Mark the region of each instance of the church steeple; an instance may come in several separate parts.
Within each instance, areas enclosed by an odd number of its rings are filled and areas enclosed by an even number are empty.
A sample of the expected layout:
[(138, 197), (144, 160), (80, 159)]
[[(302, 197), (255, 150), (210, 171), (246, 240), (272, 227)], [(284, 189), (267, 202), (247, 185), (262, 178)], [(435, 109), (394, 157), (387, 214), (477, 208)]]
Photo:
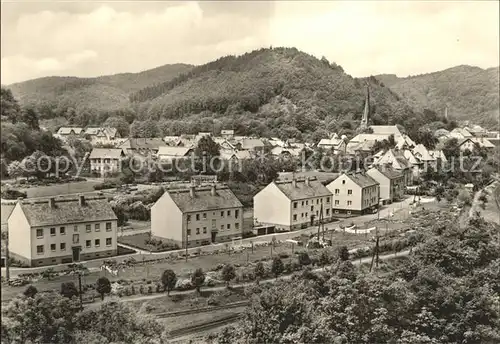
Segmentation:
[(448, 119), (448, 108), (446, 105), (445, 110), (444, 117), (447, 121)]
[(366, 86), (367, 91), (366, 95), (365, 104), (364, 110), (360, 125), (360, 129), (366, 129), (368, 126), (368, 122), (370, 110), (370, 96), (369, 87), (367, 83), (367, 88)]

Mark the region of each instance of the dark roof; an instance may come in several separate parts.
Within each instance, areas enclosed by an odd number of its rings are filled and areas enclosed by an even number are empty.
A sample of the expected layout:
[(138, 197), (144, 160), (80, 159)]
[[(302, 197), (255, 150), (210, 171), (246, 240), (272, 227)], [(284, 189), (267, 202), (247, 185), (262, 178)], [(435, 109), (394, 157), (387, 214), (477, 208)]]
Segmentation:
[(303, 172), (282, 172), (278, 174), (278, 180), (292, 180), (293, 178), (300, 179), (305, 179), (306, 177), (315, 178), (319, 181), (322, 182), (330, 181), (336, 179), (339, 175), (339, 173), (332, 172), (310, 171)]
[(111, 206), (108, 202), (105, 197), (93, 197), (87, 196), (85, 199), (85, 205), (80, 207), (78, 197), (69, 198), (55, 199), (55, 208), (49, 207), (49, 198), (43, 200), (37, 199), (36, 201), (22, 200), (21, 207), (31, 226), (38, 226), (61, 225), (86, 221), (90, 222), (95, 221), (101, 221), (116, 220), (117, 218)]
[(159, 149), (160, 146), (165, 146), (165, 143), (162, 138), (131, 138), (130, 137), (129, 142), (130, 149)]
[(307, 185), (305, 179), (296, 180), (296, 186), (293, 186), (293, 181), (276, 181), (274, 182), (277, 187), (291, 200), (297, 200), (309, 198), (314, 197), (318, 197), (331, 196), (332, 194), (321, 182), (313, 178), (309, 178), (309, 185)]
[(404, 176), (402, 172), (396, 170), (390, 165), (381, 165), (383, 166), (379, 166), (375, 167), (378, 171), (388, 178), (390, 179), (394, 179), (403, 177)]
[(174, 190), (166, 191), (170, 196), (174, 202), (182, 212), (193, 212), (200, 211), (243, 207), (242, 203), (239, 200), (234, 194), (228, 186), (217, 186), (215, 196), (212, 196), (211, 191), (211, 186), (208, 187), (195, 187), (194, 192), (194, 197), (191, 197), (189, 188), (185, 189)]
[[(346, 174), (352, 181), (362, 188), (378, 185), (379, 183), (371, 177), (365, 173), (361, 172), (356, 172), (358, 173), (350, 173)], [(341, 175), (339, 178), (342, 177)]]

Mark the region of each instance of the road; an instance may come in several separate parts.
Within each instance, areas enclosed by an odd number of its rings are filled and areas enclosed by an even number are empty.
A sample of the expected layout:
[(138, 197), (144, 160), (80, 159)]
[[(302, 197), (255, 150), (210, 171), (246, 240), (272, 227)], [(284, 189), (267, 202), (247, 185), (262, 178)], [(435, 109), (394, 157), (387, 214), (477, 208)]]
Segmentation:
[[(335, 228), (339, 228), (340, 224), (344, 223), (348, 225), (352, 222), (358, 226), (362, 226), (367, 222), (375, 220), (379, 217), (381, 219), (388, 218), (396, 212), (403, 210), (407, 210), (413, 200), (411, 196), (400, 202), (396, 202), (384, 207), (380, 210), (380, 214), (370, 214), (343, 219), (339, 222), (334, 222), (325, 224), (325, 230)], [(274, 236), (278, 241), (283, 241), (305, 234), (317, 233), (318, 226), (312, 226), (304, 229), (288, 232), (275, 233), (266, 235), (238, 240), (234, 245), (249, 245), (253, 242), (254, 244), (263, 243), (269, 243)], [(121, 246), (135, 250), (136, 253), (120, 256), (116, 256), (112, 258), (118, 263), (122, 262), (133, 256), (136, 260), (143, 260), (147, 261), (152, 260), (185, 254), (186, 250), (182, 249), (165, 252), (151, 252), (137, 249), (126, 245), (120, 244)], [(227, 242), (204, 246), (188, 248), (188, 254), (193, 254), (199, 251), (207, 253), (224, 250)], [(42, 267), (20, 268), (10, 268), (10, 276), (14, 277), (20, 274), (27, 273), (36, 273), (46, 270), (50, 266)], [(92, 270), (98, 269), (102, 265), (103, 261), (111, 258), (104, 258), (81, 262), (81, 264)], [(56, 271), (62, 271), (67, 269), (67, 264), (59, 264), (51, 266)], [(5, 268), (1, 268), (2, 275), (5, 275)]]
[[(127, 298), (120, 298), (116, 296), (108, 297), (104, 302), (110, 301), (125, 302), (140, 301), (145, 300), (150, 300), (166, 296), (166, 294), (161, 294), (143, 295)], [(379, 256), (379, 260), (388, 260), (404, 256), (408, 256), (411, 252), (408, 250), (399, 252), (396, 257), (393, 253)], [(359, 265), (365, 263), (370, 263), (373, 257), (369, 256), (364, 258), (351, 261), (353, 265)], [(226, 289), (226, 286), (219, 286), (215, 287), (203, 287), (203, 291), (218, 291)], [(169, 295), (173, 295), (190, 294), (196, 292), (195, 290), (188, 290), (186, 291), (172, 291)], [(241, 288), (249, 286), (254, 284), (256, 282), (249, 282), (245, 283), (233, 284), (232, 287), (237, 288)], [(276, 279), (274, 278), (262, 280), (261, 279), (260, 284), (276, 283)], [(294, 276), (292, 274), (279, 277), (279, 280), (289, 280)], [(90, 307), (95, 307), (104, 301), (98, 301), (90, 305)], [(317, 268), (311, 271), (316, 272), (324, 271), (324, 267)]]

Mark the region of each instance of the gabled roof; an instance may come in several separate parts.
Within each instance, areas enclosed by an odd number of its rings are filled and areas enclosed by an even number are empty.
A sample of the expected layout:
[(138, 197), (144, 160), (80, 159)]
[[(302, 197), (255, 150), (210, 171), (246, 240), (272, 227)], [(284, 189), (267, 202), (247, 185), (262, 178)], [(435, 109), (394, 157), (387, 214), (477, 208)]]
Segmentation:
[(211, 187), (196, 187), (194, 190), (194, 197), (191, 197), (189, 189), (169, 190), (166, 191), (170, 196), (179, 209), (183, 212), (193, 212), (232, 208), (238, 208), (243, 207), (243, 205), (230, 189), (226, 186), (217, 186), (215, 196), (211, 196)]
[(413, 165), (417, 165), (421, 163), (420, 162), (410, 150), (404, 150), (403, 154), (406, 159), (407, 159), (409, 163)]
[(333, 138), (331, 139), (321, 139), (318, 144), (318, 146), (338, 146), (342, 144), (343, 142), (343, 140), (339, 138)]
[(437, 129), (434, 133), (434, 136), (438, 138), (443, 136), (447, 136), (451, 133), (447, 130), (442, 128), (441, 129)]
[(441, 161), (447, 161), (446, 156), (445, 156), (443, 151), (441, 150), (432, 150), (428, 152), (430, 153), (430, 155), (437, 159), (441, 159)]
[(278, 156), (282, 154), (289, 154), (292, 156), (300, 156), (300, 154), (302, 150), (301, 148), (285, 148), (281, 147), (277, 146), (279, 147), (275, 147), (271, 150), (271, 154), (274, 155)]
[(323, 197), (332, 195), (330, 191), (319, 181), (315, 179), (309, 179), (309, 185), (307, 185), (306, 180), (296, 180), (296, 186), (293, 185), (293, 181), (277, 181), (273, 182), (278, 188), (280, 190), (286, 195), (288, 199), (292, 200), (297, 200), (315, 197)]
[(413, 148), (412, 152), (419, 160), (424, 161), (434, 161), (436, 160), (429, 152), (426, 147), (422, 144), (419, 144)]
[(471, 138), (471, 141), (477, 144), (481, 147), (486, 148), (494, 148), (497, 147), (488, 140), (489, 139), (483, 138)]
[(67, 135), (71, 133), (72, 130), (75, 134), (80, 134), (84, 132), (84, 129), (80, 127), (62, 127), (58, 130), (57, 134), (62, 135)]
[(91, 153), (89, 157), (89, 159), (120, 159), (123, 154), (123, 150), (118, 148), (114, 149), (110, 148), (111, 149), (105, 148), (94, 148)]
[(377, 170), (383, 175), (389, 179), (397, 179), (405, 176), (400, 172), (393, 168), (389, 165), (380, 165), (382, 166), (377, 166), (372, 168), (371, 170), (375, 169)]
[(339, 173), (330, 172), (310, 171), (303, 172), (282, 172), (278, 173), (278, 180), (286, 180), (290, 181), (295, 178), (296, 179), (304, 179), (307, 177), (314, 178), (322, 183), (328, 181), (336, 179), (339, 175)]
[(402, 135), (402, 134), (396, 125), (390, 125), (386, 126), (378, 125), (373, 125), (368, 127), (373, 130), (373, 134), (386, 135), (394, 135), (395, 138)]
[(403, 154), (393, 149), (389, 149), (378, 159), (374, 162), (374, 165), (378, 165), (391, 164), (396, 169), (402, 170), (406, 169), (411, 168), (411, 164), (410, 163), (405, 157)]
[(388, 140), (390, 135), (391, 134), (358, 134), (349, 141), (351, 142), (355, 142), (374, 141), (372, 142), (379, 141)]
[(265, 147), (265, 146), (264, 142), (260, 139), (254, 138), (244, 138), (237, 141), (237, 142), (241, 144), (241, 148), (244, 150), (252, 150), (258, 148)]
[(189, 154), (192, 150), (191, 148), (187, 147), (167, 146), (160, 146), (157, 154), (160, 158), (161, 156), (178, 157), (183, 157)]
[(128, 140), (123, 143), (120, 147), (131, 149), (137, 149), (154, 150), (158, 150), (160, 146), (164, 146), (166, 144), (165, 143), (162, 138), (129, 138)]
[(85, 206), (80, 206), (78, 197), (55, 199), (55, 207), (51, 208), (49, 204), (49, 199), (38, 199), (34, 201), (24, 200), (19, 203), (31, 227), (38, 226), (62, 225), (86, 221), (105, 221), (116, 220), (117, 218), (111, 206), (105, 197), (85, 197)]
[(337, 180), (337, 179), (346, 178), (350, 179), (352, 181), (357, 185), (362, 188), (378, 185), (379, 183), (371, 177), (365, 173), (363, 172), (353, 172), (349, 173), (344, 173), (334, 180), (333, 182)]
[(234, 135), (234, 130), (221, 130), (221, 135)]

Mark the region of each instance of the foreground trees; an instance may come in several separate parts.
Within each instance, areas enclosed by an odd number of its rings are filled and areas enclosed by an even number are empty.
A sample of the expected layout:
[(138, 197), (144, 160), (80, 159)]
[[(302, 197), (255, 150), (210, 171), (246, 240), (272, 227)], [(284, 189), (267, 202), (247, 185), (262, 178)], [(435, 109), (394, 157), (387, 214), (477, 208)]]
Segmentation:
[(67, 298), (55, 292), (50, 293), (39, 293), (31, 297), (23, 296), (13, 300), (2, 310), (2, 343), (52, 343), (56, 344), (79, 343), (126, 343), (157, 344), (165, 342), (165, 338), (162, 334), (163, 326), (147, 315), (135, 312), (122, 303), (105, 303), (96, 309), (80, 311), (78, 301), (74, 299)]
[(223, 332), (217, 337), (207, 339), (217, 343), (386, 343), (404, 344), (415, 343), (500, 343), (500, 277), (500, 242), (499, 238), (500, 226), (486, 223), (481, 219), (473, 219), (466, 228), (459, 229), (454, 225), (454, 219), (449, 215), (438, 214), (428, 221), (431, 225), (419, 229), (425, 233), (425, 240), (416, 247), (415, 253), (390, 273), (382, 277), (360, 274), (349, 261), (338, 260), (330, 271), (317, 274), (311, 272), (289, 282), (281, 281), (253, 297), (243, 319), (236, 327)]

